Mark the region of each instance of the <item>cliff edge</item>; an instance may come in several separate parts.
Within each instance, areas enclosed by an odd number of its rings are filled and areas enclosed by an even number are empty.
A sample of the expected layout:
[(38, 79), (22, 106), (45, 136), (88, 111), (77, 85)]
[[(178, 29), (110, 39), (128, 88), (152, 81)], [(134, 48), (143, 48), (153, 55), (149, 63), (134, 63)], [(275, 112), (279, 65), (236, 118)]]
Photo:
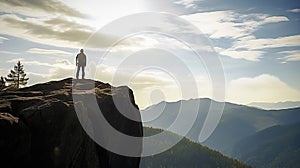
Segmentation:
[[(1, 167), (83, 167), (91, 168), (96, 167), (125, 167), (132, 168), (139, 167), (140, 157), (134, 157), (122, 156), (109, 151), (95, 143), (86, 132), (80, 123), (75, 107), (79, 104), (87, 112), (91, 111), (93, 107), (85, 102), (80, 100), (90, 96), (94, 97), (102, 114), (111, 126), (117, 130), (127, 135), (138, 137), (143, 137), (143, 130), (139, 108), (135, 105), (133, 93), (128, 87), (113, 87), (108, 84), (91, 80), (75, 80), (67, 77), (67, 79), (39, 84), (13, 91), (0, 92), (0, 163)], [(134, 151), (139, 154), (142, 150), (142, 142), (138, 141), (135, 145)], [(111, 139), (108, 135), (107, 139), (116, 144), (112, 144), (118, 146), (124, 142), (121, 140)], [(117, 99), (119, 108), (115, 106), (114, 100)], [(90, 120), (94, 120), (93, 116), (86, 115)], [(121, 114), (118, 109), (123, 109)], [(101, 131), (96, 133), (101, 136)], [(127, 118), (132, 116), (134, 120)], [(94, 132), (99, 129), (94, 128)], [(74, 92), (76, 96), (74, 100)]]

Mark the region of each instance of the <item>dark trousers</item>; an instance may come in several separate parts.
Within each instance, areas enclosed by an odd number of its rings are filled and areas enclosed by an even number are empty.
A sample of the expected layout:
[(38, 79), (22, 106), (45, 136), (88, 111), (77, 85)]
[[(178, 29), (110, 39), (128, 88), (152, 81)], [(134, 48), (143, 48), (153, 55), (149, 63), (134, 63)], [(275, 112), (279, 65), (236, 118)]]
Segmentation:
[(76, 79), (78, 79), (80, 70), (81, 67), (82, 69), (82, 79), (84, 79), (85, 73), (84, 68), (85, 70), (85, 66), (78, 65), (77, 68)]

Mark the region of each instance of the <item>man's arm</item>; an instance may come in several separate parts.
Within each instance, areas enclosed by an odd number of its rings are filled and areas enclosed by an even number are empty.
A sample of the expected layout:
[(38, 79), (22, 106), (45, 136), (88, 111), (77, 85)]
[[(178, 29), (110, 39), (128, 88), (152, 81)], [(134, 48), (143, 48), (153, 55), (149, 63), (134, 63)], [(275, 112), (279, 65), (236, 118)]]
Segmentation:
[(77, 53), (76, 59), (76, 63), (75, 63), (77, 67), (78, 63), (78, 55)]
[(86, 55), (84, 53), (84, 66), (86, 66)]

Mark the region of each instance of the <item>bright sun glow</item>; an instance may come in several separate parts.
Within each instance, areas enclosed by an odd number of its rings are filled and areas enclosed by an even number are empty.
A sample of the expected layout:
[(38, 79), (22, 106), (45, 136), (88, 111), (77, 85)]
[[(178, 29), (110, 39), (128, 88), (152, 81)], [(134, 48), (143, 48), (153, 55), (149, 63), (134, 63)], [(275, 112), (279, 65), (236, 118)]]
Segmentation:
[(110, 22), (123, 16), (145, 11), (145, 6), (143, 0), (105, 0), (107, 1), (99, 0), (87, 0), (83, 1), (79, 0), (63, 0), (63, 2), (72, 6), (85, 14), (87, 14), (93, 21), (93, 26), (98, 28)]

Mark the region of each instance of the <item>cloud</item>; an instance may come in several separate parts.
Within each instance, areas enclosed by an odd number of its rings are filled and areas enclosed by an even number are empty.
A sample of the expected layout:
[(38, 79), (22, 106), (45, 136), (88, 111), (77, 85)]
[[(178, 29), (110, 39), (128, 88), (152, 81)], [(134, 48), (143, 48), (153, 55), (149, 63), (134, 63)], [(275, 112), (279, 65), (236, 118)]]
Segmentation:
[(63, 79), (68, 77), (72, 77), (74, 73), (74, 69), (67, 68), (61, 67), (54, 67), (50, 69), (49, 69), (48, 73), (43, 74), (39, 73), (31, 72), (26, 72), (27, 76), (28, 77), (29, 77), (28, 85), (31, 85), (44, 82), (47, 82), (51, 80), (58, 80)]
[[(232, 57), (233, 58), (240, 58), (245, 59), (251, 61), (259, 61), (259, 60), (265, 52), (264, 51), (265, 49), (269, 49), (291, 47), (299, 47), (300, 45), (299, 40), (300, 42), (300, 35), (295, 35), (291, 36), (282, 37), (274, 38), (265, 38), (257, 39), (256, 37), (250, 36), (245, 38), (241, 38), (233, 42), (233, 43), (232, 47), (221, 52), (220, 53), (220, 54)], [(298, 56), (293, 55), (293, 56), (289, 58), (289, 62), (291, 60), (296, 60), (294, 59)], [(284, 53), (285, 51), (281, 52), (278, 53)], [(244, 51), (239, 51), (242, 50)]]
[(286, 17), (284, 16), (272, 16), (270, 17), (264, 18), (263, 23), (264, 24), (268, 23), (272, 23), (285, 22), (290, 20)]
[(26, 72), (28, 79), (29, 77), (28, 84), (29, 86), (34, 84), (41, 83), (49, 81), (48, 75), (38, 73), (30, 72)]
[[(110, 45), (118, 41), (123, 32), (120, 28), (122, 25), (115, 30), (106, 30), (106, 32), (96, 32), (95, 28), (91, 26), (78, 23), (76, 20), (64, 17), (27, 18), (12, 14), (4, 14), (0, 16), (0, 33), (21, 38), (38, 43), (59, 47), (80, 48), (85, 45), (86, 47), (93, 48), (106, 48), (111, 47)], [(177, 20), (167, 17), (151, 21), (151, 23), (147, 20), (141, 20), (146, 26), (151, 27), (155, 24), (161, 26), (164, 31), (171, 31), (174, 35), (179, 34), (193, 37), (194, 27), (188, 27), (186, 24), (178, 29), (178, 24), (182, 25), (181, 20)], [(126, 41), (118, 44), (118, 48), (115, 50), (123, 50), (132, 47), (128, 50), (135, 50), (141, 48), (138, 46), (152, 45), (153, 40), (145, 38), (135, 38), (133, 39), (126, 39)], [(135, 20), (132, 20), (132, 23), (127, 23), (131, 29), (131, 25), (135, 25)], [(154, 31), (162, 32), (163, 30), (155, 30)], [(168, 38), (160, 38), (164, 40)], [(113, 34), (110, 32), (116, 32)], [(201, 47), (206, 47), (202, 45)]]
[(49, 80), (62, 79), (67, 77), (71, 77), (75, 75), (74, 74), (75, 66), (63, 64), (59, 64), (62, 65), (67, 65), (65, 66), (56, 66), (52, 68), (49, 69), (49, 73), (48, 78)]
[(232, 102), (246, 104), (253, 102), (268, 102), (291, 101), (300, 101), (300, 93), (297, 89), (292, 88), (278, 78), (278, 77), (267, 74), (263, 74), (252, 78), (247, 77), (234, 80), (230, 81), (227, 89), (227, 93), (226, 100)]
[(153, 100), (151, 97), (153, 91), (158, 91), (163, 93), (165, 100), (173, 101), (181, 99), (181, 93), (179, 93), (180, 90), (174, 81), (174, 79), (172, 79), (167, 75), (165, 73), (158, 70), (145, 70), (140, 72), (136, 74), (132, 74), (130, 68), (134, 68), (132, 66), (117, 70), (117, 67), (105, 65), (103, 64), (98, 66), (94, 77), (98, 80), (111, 83), (114, 86), (126, 85), (133, 89), (135, 95), (136, 103), (142, 108), (146, 107), (154, 103), (158, 103), (162, 99), (157, 99)]
[(4, 50), (0, 51), (1, 54), (13, 55), (17, 55), (21, 53), (9, 51), (2, 51)]
[(5, 61), (8, 63), (17, 63), (19, 61), (23, 61), (25, 59), (21, 58), (14, 58), (16, 59), (12, 59)]
[(4, 12), (11, 13), (16, 13), (21, 14), (27, 16), (40, 17), (41, 15), (48, 16), (49, 14), (56, 15), (69, 16), (71, 17), (86, 18), (87, 16), (76, 10), (70, 7), (59, 1), (55, 0), (3, 0), (1, 1), (0, 2), (0, 10)]
[(5, 62), (10, 63), (18, 63), (16, 62), (21, 61), (22, 64), (25, 65), (23, 64), (30, 65), (39, 66), (43, 66), (52, 67), (53, 65), (53, 64), (41, 62), (37, 61), (25, 60), (22, 58), (15, 58), (17, 59), (12, 59)]
[(238, 13), (231, 11), (214, 11), (212, 12), (203, 12), (180, 16), (183, 18), (191, 22), (211, 38), (217, 39), (224, 38), (229, 38), (236, 39), (250, 35), (259, 28), (259, 26), (270, 23), (273, 23), (286, 21), (290, 20), (284, 16), (271, 16), (264, 14), (244, 14)]
[(39, 66), (51, 68), (55, 68), (59, 67), (71, 69), (73, 69), (76, 67), (72, 64), (71, 64), (69, 60), (65, 59), (57, 59), (55, 63), (42, 62), (34, 60), (29, 60), (22, 58), (17, 58), (15, 59), (8, 60), (5, 62), (10, 63), (15, 63), (19, 61), (21, 61), (22, 64), (26, 65), (30, 65), (31, 67), (34, 66)]
[(282, 63), (284, 63), (292, 61), (300, 61), (300, 50), (293, 50), (289, 51), (283, 51), (279, 53), (282, 54), (287, 55), (281, 58), (278, 59), (283, 60)]
[(300, 9), (298, 8), (293, 9), (287, 10), (287, 12), (298, 13), (300, 13)]
[[(168, 51), (172, 53), (176, 53), (180, 50), (184, 50), (189, 51), (191, 50), (188, 45), (177, 39), (176, 38), (167, 36), (163, 34), (151, 34), (144, 33), (146, 34), (139, 34), (132, 37), (129, 37), (120, 42), (117, 46), (112, 47), (110, 51), (113, 52), (123, 52), (121, 53), (125, 55), (126, 52), (130, 53), (137, 52), (142, 50), (151, 49), (160, 49)], [(204, 44), (200, 45), (199, 44), (201, 43), (193, 45), (193, 49), (198, 49), (198, 51), (211, 51), (211, 50), (210, 46)]]
[(241, 49), (258, 50), (274, 48), (287, 47), (291, 47), (300, 46), (300, 42), (299, 44), (300, 39), (300, 35), (294, 35), (292, 36), (281, 37), (275, 38), (268, 38), (258, 39), (254, 37), (245, 39), (241, 39), (235, 42), (233, 46), (233, 49)]
[(34, 54), (49, 55), (54, 55), (65, 56), (69, 56), (74, 54), (72, 53), (60, 50), (53, 50), (38, 48), (31, 48), (26, 51), (26, 52)]
[(7, 38), (0, 36), (0, 44), (4, 42), (2, 41), (9, 40)]
[(186, 8), (196, 8), (197, 7), (195, 3), (198, 1), (203, 1), (201, 0), (177, 0), (173, 3), (182, 5)]
[(299, 41), (297, 36), (283, 37), (275, 39), (256, 39), (253, 33), (264, 25), (266, 24), (284, 22), (289, 21), (288, 17), (282, 16), (272, 16), (265, 14), (258, 13), (246, 14), (237, 13), (232, 11), (215, 11), (211, 12), (204, 12), (186, 15), (181, 16), (192, 23), (211, 38), (220, 40), (221, 39), (228, 39), (232, 40), (233, 45), (230, 47), (221, 49), (220, 54), (231, 57), (237, 59), (243, 59), (251, 61), (259, 61), (259, 60), (265, 52), (260, 50), (270, 48), (282, 47), (289, 46), (298, 46), (300, 42), (294, 42), (297, 40)]
[(44, 20), (45, 25), (46, 24), (55, 26), (55, 28), (61, 30), (68, 29), (85, 30), (91, 30), (91, 31), (95, 29), (87, 25), (79, 23), (73, 20), (71, 20), (65, 17), (53, 17), (55, 18), (51, 18), (47, 20)]
[(222, 55), (230, 56), (232, 58), (240, 59), (244, 59), (250, 61), (259, 61), (259, 59), (264, 52), (262, 51), (258, 51), (250, 50), (252, 51), (245, 50), (247, 51), (241, 51), (230, 49), (225, 49), (227, 50), (223, 50), (219, 53)]
[[(134, 75), (135, 74), (131, 74), (132, 71), (125, 68), (117, 70), (117, 68), (113, 66), (101, 65), (99, 66), (98, 66), (96, 71), (95, 78), (99, 79), (102, 81), (104, 81), (119, 85), (122, 84), (120, 85), (126, 84), (128, 81), (130, 86), (138, 90), (141, 89), (145, 89), (149, 87), (158, 86), (156, 85), (161, 85), (161, 86), (170, 84), (170, 80), (162, 73), (158, 71), (143, 71), (138, 74)], [(116, 74), (120, 78), (116, 79), (114, 78)], [(130, 67), (126, 67), (129, 68), (133, 68), (131, 65)]]
[(87, 39), (91, 34), (91, 28), (86, 26), (86, 30), (80, 29), (70, 29), (67, 27), (62, 28), (58, 27), (54, 24), (55, 25), (44, 23), (50, 20), (44, 20), (28, 18), (26, 19), (21, 18), (15, 15), (1, 15), (0, 20), (1, 21), (0, 32), (1, 34), (5, 34), (21, 38), (31, 41), (49, 45), (69, 47), (82, 46)]
[[(226, 49), (221, 49), (219, 54), (229, 56), (233, 58), (243, 59), (251, 61), (259, 61), (259, 60), (265, 52), (264, 50), (267, 49), (281, 48), (288, 47), (300, 47), (300, 35), (293, 35), (295, 36), (290, 36), (274, 38), (266, 38), (258, 39), (254, 37), (249, 36), (245, 38), (241, 38), (233, 42), (233, 44), (230, 48)], [(293, 56), (288, 56), (286, 60), (289, 61), (294, 60), (298, 57), (294, 54), (298, 54), (296, 53), (291, 53), (288, 51), (282, 51), (281, 54), (293, 54)]]
[[(75, 66), (71, 64), (68, 60), (64, 59), (58, 59), (57, 58), (56, 63), (48, 63), (36, 61), (24, 60), (25, 59), (21, 60), (21, 61), (23, 65), (27, 65), (25, 66), (30, 67), (30, 71), (26, 71), (27, 75), (30, 79), (29, 80), (29, 85), (35, 84), (40, 82), (44, 82), (52, 80), (57, 80), (69, 77), (72, 77), (74, 74)], [(46, 73), (32, 72), (37, 69), (38, 69), (39, 71), (40, 67), (46, 67)], [(7, 61), (15, 63), (18, 60), (20, 60), (20, 59), (14, 60), (16, 59), (14, 59)]]
[[(48, 45), (62, 47), (78, 48), (82, 47), (86, 43), (88, 39), (94, 32), (94, 28), (87, 25), (84, 25), (68, 19), (62, 17), (56, 18), (45, 19), (31, 18), (21, 18), (15, 15), (7, 14), (0, 16), (1, 25), (0, 26), (0, 33), (9, 35), (25, 39), (31, 41)], [(92, 40), (88, 47), (101, 48), (108, 47), (108, 44), (110, 44), (118, 38), (111, 35), (100, 33), (95, 33)]]
[[(41, 66), (46, 67), (44, 66), (50, 67), (54, 67), (55, 65), (48, 63), (36, 61), (31, 61), (25, 60), (27, 61), (23, 60), (22, 63), (27, 65), (34, 66)], [(12, 63), (12, 61), (16, 62), (13, 60), (9, 61)]]

